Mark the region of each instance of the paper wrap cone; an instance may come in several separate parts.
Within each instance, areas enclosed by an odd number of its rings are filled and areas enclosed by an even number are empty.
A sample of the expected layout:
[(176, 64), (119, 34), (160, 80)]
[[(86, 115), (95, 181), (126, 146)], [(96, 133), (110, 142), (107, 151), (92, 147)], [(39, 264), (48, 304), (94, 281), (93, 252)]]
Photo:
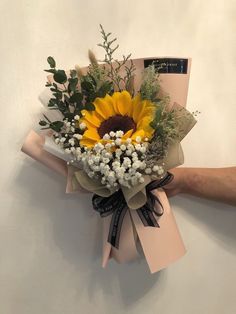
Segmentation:
[[(102, 266), (106, 267), (109, 258), (113, 258), (118, 262), (126, 262), (135, 259), (138, 254), (136, 245), (139, 240), (151, 272), (152, 273), (164, 268), (184, 255), (186, 251), (173, 214), (163, 188), (153, 191), (160, 201), (164, 209), (163, 215), (158, 220), (159, 228), (144, 226), (136, 211), (137, 207), (146, 203), (146, 196), (145, 185), (149, 183), (153, 178), (146, 176), (144, 185), (139, 185), (135, 193), (122, 189), (129, 208), (126, 213), (123, 221), (119, 244), (119, 249), (115, 248), (107, 241), (111, 219), (111, 215), (107, 217), (103, 218), (103, 253)], [(88, 191), (106, 197), (112, 193), (99, 183), (92, 180), (81, 170), (74, 167), (67, 167), (66, 156), (50, 138), (46, 133), (41, 134), (31, 131), (23, 144), (22, 151), (51, 169), (67, 177), (67, 182), (66, 193), (81, 191), (81, 192)], [(185, 107), (186, 103), (191, 60), (186, 58), (186, 69), (185, 73), (166, 73), (160, 74), (161, 84), (162, 90), (170, 96), (171, 105)], [(183, 153), (179, 141), (171, 144), (165, 162), (167, 169), (169, 169), (183, 164)], [(136, 67), (136, 73), (135, 88), (137, 89), (140, 84), (141, 74), (148, 59), (135, 59), (133, 61)], [(196, 122), (191, 116), (180, 125), (183, 129), (183, 135), (180, 140), (189, 132)], [(45, 93), (39, 97), (43, 102), (47, 102), (47, 97)]]

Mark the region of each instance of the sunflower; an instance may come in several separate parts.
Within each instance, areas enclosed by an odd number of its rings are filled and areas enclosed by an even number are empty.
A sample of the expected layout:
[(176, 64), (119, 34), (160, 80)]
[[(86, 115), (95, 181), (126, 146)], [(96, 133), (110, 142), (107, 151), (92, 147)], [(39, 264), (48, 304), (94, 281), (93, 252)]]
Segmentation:
[(92, 148), (95, 144), (99, 142), (103, 143), (106, 142), (104, 135), (111, 133), (109, 132), (123, 131), (123, 135), (120, 141), (124, 141), (131, 137), (132, 142), (136, 141), (137, 137), (142, 140), (146, 139), (150, 140), (155, 130), (149, 125), (153, 118), (155, 110), (155, 105), (148, 100), (142, 100), (140, 94), (137, 94), (133, 99), (128, 91), (114, 92), (111, 96), (107, 94), (104, 98), (96, 98), (94, 102), (95, 109), (92, 111), (82, 110), (83, 119), (82, 117), (79, 122), (80, 123), (86, 124), (86, 129), (80, 142), (80, 145)]

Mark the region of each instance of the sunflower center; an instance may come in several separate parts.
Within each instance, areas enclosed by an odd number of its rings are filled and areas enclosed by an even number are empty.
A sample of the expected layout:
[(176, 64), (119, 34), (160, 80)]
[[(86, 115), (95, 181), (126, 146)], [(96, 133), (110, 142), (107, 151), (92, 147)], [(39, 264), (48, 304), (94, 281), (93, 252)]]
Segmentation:
[(134, 133), (136, 130), (136, 125), (132, 118), (128, 116), (117, 115), (115, 116), (109, 117), (107, 120), (103, 121), (98, 129), (98, 133), (101, 138), (103, 138), (104, 135), (108, 133), (108, 135), (111, 131), (115, 132), (118, 131), (122, 131), (125, 133), (130, 130), (133, 129)]

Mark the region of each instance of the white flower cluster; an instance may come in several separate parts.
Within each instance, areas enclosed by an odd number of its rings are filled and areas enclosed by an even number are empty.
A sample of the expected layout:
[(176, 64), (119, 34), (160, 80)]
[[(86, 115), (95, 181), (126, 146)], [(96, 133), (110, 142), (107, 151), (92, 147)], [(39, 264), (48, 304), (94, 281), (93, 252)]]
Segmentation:
[(148, 144), (148, 138), (143, 139), (139, 136), (136, 137), (135, 141), (130, 138), (126, 139), (123, 139), (124, 133), (123, 131), (113, 131), (104, 135), (102, 141), (97, 143), (93, 148), (82, 147), (78, 144), (82, 137), (81, 132), (82, 134), (86, 127), (85, 123), (79, 123), (79, 133), (75, 133), (78, 128), (75, 127), (76, 122), (80, 120), (80, 116), (75, 116), (71, 122), (65, 119), (64, 122), (64, 126), (62, 134), (54, 134), (55, 138), (55, 143), (64, 149), (65, 153), (71, 155), (71, 160), (67, 163), (80, 164), (90, 178), (99, 179), (103, 185), (110, 189), (119, 189), (119, 186), (131, 187), (144, 182), (144, 175), (149, 175), (154, 174), (161, 177), (165, 171), (162, 165), (156, 165), (151, 168), (147, 166), (145, 161)]
[(110, 132), (109, 134), (105, 134), (103, 138), (103, 144), (99, 142), (92, 149), (84, 148), (76, 148), (74, 154), (77, 162), (81, 162), (83, 166), (83, 170), (87, 173), (89, 177), (97, 179), (99, 178), (106, 187), (110, 189), (114, 187), (118, 189), (119, 185), (131, 188), (131, 187), (144, 182), (144, 175), (155, 173), (161, 176), (164, 172), (162, 166), (154, 166), (153, 169), (146, 167), (145, 159), (148, 143), (146, 138), (146, 142), (141, 142), (142, 139), (138, 136), (134, 144), (130, 138), (125, 140), (121, 139), (125, 132), (121, 131), (116, 132)]
[(80, 144), (79, 143), (80, 139), (82, 138), (81, 131), (83, 132), (86, 127), (85, 123), (80, 123), (79, 126), (80, 133), (76, 133), (76, 129), (75, 124), (76, 126), (76, 121), (79, 121), (81, 117), (77, 114), (71, 122), (66, 119), (62, 122), (64, 122), (63, 132), (60, 132), (63, 134), (58, 133), (54, 133), (55, 143), (65, 150), (65, 153), (70, 154), (75, 154), (76, 147)]

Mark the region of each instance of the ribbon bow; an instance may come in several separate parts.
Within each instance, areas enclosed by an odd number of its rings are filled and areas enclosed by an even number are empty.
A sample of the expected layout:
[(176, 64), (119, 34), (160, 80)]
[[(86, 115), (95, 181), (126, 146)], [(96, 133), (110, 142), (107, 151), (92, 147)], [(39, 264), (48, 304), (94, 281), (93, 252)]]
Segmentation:
[[(128, 209), (127, 204), (121, 189), (108, 197), (104, 197), (94, 194), (92, 199), (93, 209), (99, 212), (101, 217), (105, 217), (112, 214), (108, 237), (108, 242), (115, 248), (119, 249), (119, 241), (123, 220)], [(174, 177), (171, 173), (167, 172), (165, 176), (161, 180), (157, 180), (153, 181), (146, 186), (147, 201), (143, 206), (137, 209), (137, 212), (144, 226), (156, 227), (160, 227), (155, 217), (159, 217), (163, 215), (164, 211), (163, 207), (159, 199), (151, 192), (158, 188), (162, 187), (166, 185), (172, 181)], [(161, 209), (161, 213), (157, 211), (155, 205), (156, 201), (160, 205)]]

